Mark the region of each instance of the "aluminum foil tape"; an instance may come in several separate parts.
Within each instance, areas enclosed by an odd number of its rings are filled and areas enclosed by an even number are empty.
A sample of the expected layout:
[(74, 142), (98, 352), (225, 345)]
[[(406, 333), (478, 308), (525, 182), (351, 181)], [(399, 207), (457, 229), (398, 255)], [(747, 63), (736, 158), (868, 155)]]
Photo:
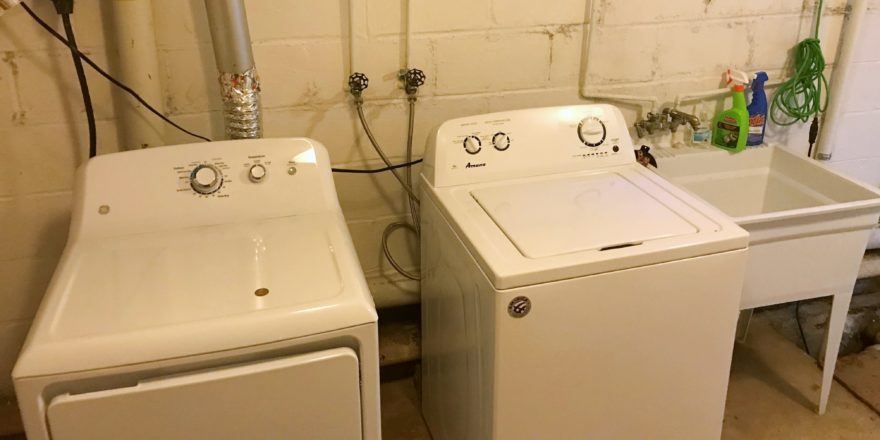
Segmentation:
[(262, 129), (260, 109), (260, 81), (255, 67), (243, 73), (221, 73), (219, 78), (224, 108), (224, 117), (226, 133), (229, 139), (239, 139), (260, 138), (262, 134)]

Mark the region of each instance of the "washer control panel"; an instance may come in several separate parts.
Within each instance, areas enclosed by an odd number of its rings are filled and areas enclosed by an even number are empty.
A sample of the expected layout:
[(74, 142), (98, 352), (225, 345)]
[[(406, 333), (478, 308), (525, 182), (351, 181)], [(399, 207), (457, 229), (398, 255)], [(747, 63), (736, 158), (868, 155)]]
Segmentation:
[(595, 116), (590, 116), (581, 120), (578, 125), (578, 135), (580, 139), (586, 146), (593, 147), (598, 147), (603, 144), (607, 137), (607, 128), (604, 122), (599, 118)]
[(603, 168), (635, 162), (632, 142), (624, 119), (618, 108), (610, 105), (600, 104), (530, 109), (481, 115), (451, 120), (441, 125), (429, 143), (425, 158), (424, 174), (436, 187), (579, 170)]

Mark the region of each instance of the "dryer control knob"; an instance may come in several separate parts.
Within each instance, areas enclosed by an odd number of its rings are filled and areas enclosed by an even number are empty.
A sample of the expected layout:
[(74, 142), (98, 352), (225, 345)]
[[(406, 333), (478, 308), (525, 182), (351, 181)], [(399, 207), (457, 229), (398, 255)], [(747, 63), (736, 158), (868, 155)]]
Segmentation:
[(193, 190), (201, 194), (210, 194), (219, 190), (223, 183), (223, 178), (222, 173), (216, 166), (207, 164), (202, 164), (195, 167), (190, 174), (190, 185)]
[(481, 150), (481, 143), (480, 139), (476, 136), (469, 136), (464, 139), (463, 144), (464, 148), (468, 153), (473, 154), (478, 154)]
[(248, 176), (249, 180), (255, 183), (262, 182), (265, 178), (267, 174), (267, 169), (261, 164), (255, 164), (249, 168)]

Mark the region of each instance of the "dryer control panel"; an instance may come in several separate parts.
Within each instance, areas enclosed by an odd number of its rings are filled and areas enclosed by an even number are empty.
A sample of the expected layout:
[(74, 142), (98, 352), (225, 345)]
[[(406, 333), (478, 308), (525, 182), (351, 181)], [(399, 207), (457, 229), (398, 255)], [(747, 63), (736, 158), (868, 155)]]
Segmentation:
[(439, 127), (429, 143), (425, 156), (424, 175), (435, 187), (449, 186), (588, 169), (596, 169), (635, 163), (633, 144), (621, 112), (614, 105), (598, 104), (519, 110), (474, 116), (447, 121)]
[(89, 235), (109, 236), (265, 219), (339, 209), (326, 150), (319, 142), (305, 138), (226, 141), (159, 147), (98, 156), (79, 169), (72, 231)]

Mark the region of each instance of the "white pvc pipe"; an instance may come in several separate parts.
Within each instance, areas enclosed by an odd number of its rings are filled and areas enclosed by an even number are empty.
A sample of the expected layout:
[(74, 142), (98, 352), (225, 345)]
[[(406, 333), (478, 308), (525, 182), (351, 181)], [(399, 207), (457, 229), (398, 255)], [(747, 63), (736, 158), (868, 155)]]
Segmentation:
[(829, 92), (831, 97), (823, 123), (823, 127), (819, 137), (815, 158), (824, 161), (831, 159), (835, 145), (835, 139), (839, 130), (839, 120), (845, 107), (847, 91), (847, 84), (850, 79), (850, 68), (853, 62), (854, 49), (868, 5), (868, 0), (852, 0), (852, 8), (842, 39), (841, 48), (835, 66)]
[(644, 102), (651, 103), (651, 110), (655, 110), (659, 103), (659, 98), (655, 96), (638, 96), (630, 95), (593, 92), (582, 93), (581, 97), (588, 99), (601, 99), (614, 101), (633, 102)]
[(590, 16), (589, 25), (586, 31), (586, 45), (585, 52), (582, 56), (581, 91), (581, 97), (588, 99), (598, 99), (628, 102), (646, 102), (651, 103), (651, 110), (655, 111), (659, 103), (659, 99), (655, 96), (641, 96), (620, 94), (606, 93), (588, 90), (586, 84), (588, 73), (590, 54), (592, 51), (594, 30), (598, 24), (598, 17), (599, 17), (597, 5), (600, 0), (591, 0), (589, 12)]
[(413, 34), (414, 12), (414, 0), (408, 0), (406, 4), (407, 11), (406, 30), (405, 66), (404, 67), (408, 69), (414, 67), (412, 61), (412, 38)]
[(360, 0), (349, 0), (349, 61), (350, 73), (360, 72), (360, 61), (358, 58), (358, 43), (356, 17), (359, 12)]
[[(120, 81), (128, 85), (148, 102), (162, 112), (163, 103), (151, 0), (116, 0), (111, 3), (111, 17), (115, 33), (116, 44), (115, 51), (110, 54), (116, 58), (116, 69), (114, 73)], [(137, 149), (154, 146), (163, 145), (164, 123), (148, 111), (133, 98), (127, 95), (120, 96), (121, 104), (117, 110), (119, 121), (121, 146), (126, 149)]]
[[(722, 88), (699, 92), (680, 94), (675, 97), (673, 108), (678, 108), (681, 103), (696, 100), (700, 100), (708, 98), (715, 98), (725, 96), (731, 93), (730, 86)], [(771, 88), (776, 87), (784, 83), (787, 80), (776, 80), (772, 81), (767, 81), (764, 86), (766, 88)]]

